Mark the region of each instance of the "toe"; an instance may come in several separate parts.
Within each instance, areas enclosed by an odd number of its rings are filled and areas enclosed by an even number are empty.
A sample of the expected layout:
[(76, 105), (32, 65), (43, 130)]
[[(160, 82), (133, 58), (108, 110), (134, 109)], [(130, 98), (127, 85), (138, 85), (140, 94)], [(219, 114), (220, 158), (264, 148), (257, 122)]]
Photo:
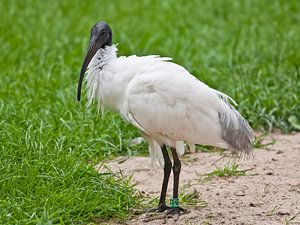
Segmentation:
[(167, 214), (182, 214), (186, 212), (186, 210), (180, 207), (175, 207), (177, 208), (171, 208), (167, 210)]
[(172, 209), (164, 204), (162, 204), (160, 205), (156, 208), (149, 210), (151, 212), (163, 212), (167, 210)]

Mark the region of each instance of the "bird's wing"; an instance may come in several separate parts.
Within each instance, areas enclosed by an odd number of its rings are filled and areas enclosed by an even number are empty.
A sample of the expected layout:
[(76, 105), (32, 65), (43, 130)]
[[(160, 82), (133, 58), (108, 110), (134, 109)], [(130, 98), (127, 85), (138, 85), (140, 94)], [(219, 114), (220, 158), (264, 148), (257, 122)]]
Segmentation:
[(163, 143), (175, 146), (177, 141), (185, 141), (189, 143), (197, 143), (223, 147), (227, 147), (227, 143), (221, 138), (221, 128), (218, 116), (218, 112), (222, 111), (222, 101), (214, 91), (191, 75), (182, 67), (170, 62), (158, 62), (152, 65), (150, 69), (134, 77), (129, 84), (125, 93), (124, 104), (121, 113), (124, 118), (150, 136), (156, 139), (159, 143)]

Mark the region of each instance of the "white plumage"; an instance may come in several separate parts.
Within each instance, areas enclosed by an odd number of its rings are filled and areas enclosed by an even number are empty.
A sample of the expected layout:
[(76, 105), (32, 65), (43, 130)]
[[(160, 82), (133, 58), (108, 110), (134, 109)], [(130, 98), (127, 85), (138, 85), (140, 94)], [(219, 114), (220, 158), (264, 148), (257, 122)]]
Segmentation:
[(254, 138), (253, 131), (240, 115), (228, 102), (228, 96), (209, 87), (197, 79), (182, 67), (174, 63), (170, 62), (171, 58), (162, 58), (158, 56), (142, 56), (117, 57), (117, 47), (113, 45), (98, 50), (89, 64), (86, 77), (88, 90), (87, 94), (90, 103), (94, 98), (98, 101), (101, 107), (107, 107), (119, 113), (122, 118), (139, 129), (148, 143), (153, 166), (157, 157), (162, 165), (163, 159), (160, 146), (164, 144), (175, 147), (180, 155), (184, 153), (184, 147), (183, 143), (208, 145), (231, 149), (237, 151), (249, 153), (251, 149), (251, 142)]
[[(228, 100), (234, 101), (226, 95), (209, 87), (197, 79), (182, 67), (174, 63), (170, 62), (171, 58), (162, 58), (158, 56), (142, 56), (117, 57), (117, 47), (112, 44), (112, 32), (108, 24), (100, 21), (92, 27), (88, 51), (81, 69), (76, 98), (80, 99), (83, 78), (87, 68), (87, 93), (90, 104), (95, 98), (99, 103), (100, 107), (107, 107), (117, 112), (127, 121), (139, 129), (148, 143), (153, 166), (157, 158), (164, 167), (164, 175), (161, 193), (157, 210), (159, 212), (167, 211), (171, 213), (180, 213), (184, 211), (179, 205), (178, 193), (181, 164), (178, 154), (184, 154), (184, 142), (189, 144), (191, 151), (195, 151), (195, 144), (201, 144), (227, 148), (239, 153), (249, 154), (254, 136), (252, 129), (239, 113), (231, 106)], [(174, 176), (173, 187), (173, 197), (171, 201), (171, 207), (167, 206), (166, 201), (167, 188), (172, 167)], [(169, 146), (172, 154), (173, 166), (169, 156), (167, 146)]]

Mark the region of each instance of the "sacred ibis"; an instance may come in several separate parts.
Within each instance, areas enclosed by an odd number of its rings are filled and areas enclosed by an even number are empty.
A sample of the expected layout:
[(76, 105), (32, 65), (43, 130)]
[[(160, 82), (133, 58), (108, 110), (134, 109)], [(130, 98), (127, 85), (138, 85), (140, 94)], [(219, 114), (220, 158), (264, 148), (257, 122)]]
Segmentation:
[[(192, 75), (184, 68), (172, 62), (170, 58), (155, 56), (117, 56), (117, 46), (112, 43), (112, 31), (107, 23), (101, 21), (92, 26), (88, 50), (81, 69), (77, 93), (78, 102), (81, 97), (81, 90), (84, 74), (87, 73), (86, 79), (87, 85), (87, 96), (90, 104), (95, 98), (101, 107), (106, 107), (119, 113), (124, 120), (138, 128), (148, 143), (152, 161), (158, 158), (164, 168), (164, 175), (161, 193), (157, 211), (161, 212), (167, 210), (168, 213), (179, 213), (183, 210), (179, 205), (178, 194), (179, 176), (181, 168), (181, 164), (178, 154), (182, 154), (184, 150), (183, 142), (191, 145), (200, 144), (221, 147), (237, 153), (251, 154), (251, 144), (254, 139), (254, 133), (246, 121), (228, 101), (235, 102), (225, 94), (211, 88)], [(174, 176), (173, 189), (173, 199), (171, 199), (171, 207), (167, 206), (165, 201), (168, 182), (172, 167)], [(168, 152), (168, 147), (170, 148), (174, 162), (173, 167)]]

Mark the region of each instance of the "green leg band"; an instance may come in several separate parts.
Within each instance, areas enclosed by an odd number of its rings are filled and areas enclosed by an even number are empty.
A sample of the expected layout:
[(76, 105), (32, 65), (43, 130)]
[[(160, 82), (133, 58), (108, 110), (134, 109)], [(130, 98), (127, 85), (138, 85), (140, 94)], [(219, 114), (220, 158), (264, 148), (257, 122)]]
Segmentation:
[(170, 199), (170, 202), (171, 208), (178, 208), (179, 206), (179, 199), (177, 198), (174, 198)]

